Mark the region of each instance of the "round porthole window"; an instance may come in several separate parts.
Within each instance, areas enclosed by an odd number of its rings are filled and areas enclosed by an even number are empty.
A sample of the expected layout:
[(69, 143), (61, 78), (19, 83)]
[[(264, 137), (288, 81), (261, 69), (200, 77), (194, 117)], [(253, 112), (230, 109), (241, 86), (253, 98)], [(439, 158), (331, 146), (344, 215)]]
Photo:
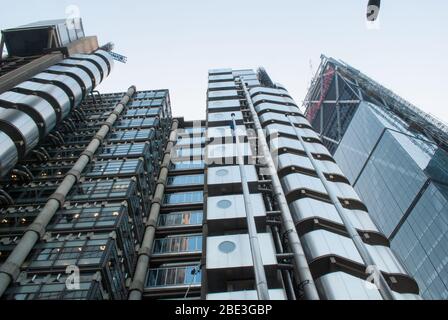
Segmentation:
[(229, 171), (226, 169), (221, 169), (217, 171), (216, 174), (217, 176), (221, 177), (225, 176), (229, 174)]
[(234, 242), (230, 241), (223, 241), (225, 242), (221, 242), (218, 247), (219, 250), (224, 253), (229, 253), (233, 252), (236, 248), (236, 244)]
[(230, 207), (232, 205), (231, 201), (227, 200), (222, 200), (217, 203), (217, 206), (222, 209), (226, 209)]

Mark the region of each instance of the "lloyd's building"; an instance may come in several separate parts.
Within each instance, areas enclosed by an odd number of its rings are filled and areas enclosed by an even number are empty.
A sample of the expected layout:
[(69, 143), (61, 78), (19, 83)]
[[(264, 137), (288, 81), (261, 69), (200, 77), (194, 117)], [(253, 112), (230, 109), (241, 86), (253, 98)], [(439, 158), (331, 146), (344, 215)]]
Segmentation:
[(52, 299), (125, 300), (155, 299), (264, 300), (374, 299), (420, 299), (418, 285), (391, 250), (388, 239), (374, 224), (365, 205), (285, 88), (272, 81), (265, 69), (251, 70), (216, 69), (209, 71), (206, 120), (192, 121), (172, 116), (168, 90), (140, 90), (123, 78), (123, 92), (101, 94), (95, 89), (112, 72), (115, 55), (109, 46), (100, 46), (96, 37), (85, 36), (81, 23), (75, 28), (58, 19), (2, 31), (2, 43), (9, 53), (0, 60), (0, 296), (8, 300)]

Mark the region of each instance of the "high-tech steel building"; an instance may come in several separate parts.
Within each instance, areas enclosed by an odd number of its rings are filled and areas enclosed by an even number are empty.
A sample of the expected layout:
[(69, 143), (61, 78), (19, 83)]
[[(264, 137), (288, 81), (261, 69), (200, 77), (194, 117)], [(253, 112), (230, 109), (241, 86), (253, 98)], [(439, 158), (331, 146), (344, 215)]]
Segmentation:
[(343, 62), (323, 56), (321, 65), (305, 100), (307, 117), (333, 155), (336, 161), (367, 207), (374, 222), (390, 243), (392, 248), (412, 276), (417, 280), (423, 297), (427, 299), (448, 299), (448, 127), (440, 121), (420, 110), (359, 71)]
[(321, 299), (419, 299), (419, 288), (389, 247), (389, 240), (370, 219), (367, 208), (285, 88), (273, 82), (265, 71), (221, 69), (209, 71), (206, 121), (189, 121), (172, 116), (168, 90), (139, 91), (133, 86), (120, 93), (99, 94), (94, 88), (112, 71), (113, 54), (99, 47), (95, 37), (85, 37), (81, 28), (68, 39), (63, 34), (72, 32), (63, 21), (51, 21), (4, 31), (4, 41), (10, 56), (2, 58), (0, 84), (0, 175), (0, 295), (2, 299), (111, 299), (115, 300), (164, 299), (264, 299), (316, 300)]

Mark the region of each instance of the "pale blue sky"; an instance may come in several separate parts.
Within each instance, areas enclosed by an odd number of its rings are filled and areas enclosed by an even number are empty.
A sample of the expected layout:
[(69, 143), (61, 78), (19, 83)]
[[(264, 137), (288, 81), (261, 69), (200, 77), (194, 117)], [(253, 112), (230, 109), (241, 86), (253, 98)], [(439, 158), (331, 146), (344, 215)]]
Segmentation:
[[(299, 104), (303, 100), (311, 77), (317, 67), (322, 53), (341, 59), (366, 73), (424, 110), (448, 122), (448, 105), (445, 97), (448, 91), (448, 1), (436, 0), (415, 1), (403, 0), (383, 0), (380, 30), (369, 30), (365, 23), (366, 0), (296, 0), (254, 1), (232, 0), (219, 1), (207, 0), (166, 0), (162, 1), (114, 0), (68, 0), (0, 0), (0, 28), (4, 29), (38, 20), (66, 17), (65, 8), (73, 4), (80, 8), (86, 33), (98, 35), (101, 43), (112, 41), (117, 45), (115, 51), (128, 56), (128, 64), (117, 66), (114, 72), (100, 87), (103, 92), (122, 91), (132, 84), (142, 89), (170, 88), (174, 115), (183, 115), (188, 119), (205, 118), (205, 104), (208, 69), (224, 67), (241, 68), (255, 68), (263, 65), (274, 80), (285, 85)], [(310, 68), (310, 60), (313, 67), (313, 73)]]

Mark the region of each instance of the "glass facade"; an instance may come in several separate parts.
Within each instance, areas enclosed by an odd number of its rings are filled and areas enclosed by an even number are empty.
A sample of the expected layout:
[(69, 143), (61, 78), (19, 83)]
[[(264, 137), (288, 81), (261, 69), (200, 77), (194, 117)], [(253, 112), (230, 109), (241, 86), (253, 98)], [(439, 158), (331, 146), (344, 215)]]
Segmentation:
[[(329, 148), (336, 161), (368, 209), (371, 217), (380, 231), (387, 237), (393, 250), (413, 277), (417, 280), (422, 297), (426, 299), (447, 299), (447, 252), (444, 247), (447, 243), (448, 218), (448, 154), (446, 145), (434, 138), (434, 132), (421, 127), (421, 115), (409, 118), (404, 111), (396, 113), (390, 105), (397, 104), (395, 95), (358, 71), (353, 71), (352, 67), (326, 57), (319, 73), (324, 75), (309, 92), (307, 98), (314, 103), (308, 104), (307, 115), (314, 128), (322, 134), (324, 144)], [(334, 66), (344, 70), (344, 76), (335, 72)], [(341, 102), (338, 106), (335, 102), (337, 96)], [(350, 82), (345, 81), (342, 77), (349, 77)], [(335, 83), (339, 82), (339, 92)]]
[[(147, 91), (136, 93), (118, 116), (108, 135), (101, 141), (96, 153), (89, 155), (91, 159), (51, 220), (46, 228), (46, 241), (39, 241), (33, 248), (21, 268), (25, 277), (13, 282), (4, 296), (8, 299), (24, 300), (33, 299), (101, 299), (124, 300), (128, 298), (128, 288), (125, 283), (133, 277), (137, 255), (134, 247), (142, 241), (144, 228), (143, 220), (148, 216), (151, 195), (154, 190), (168, 131), (171, 126), (169, 96), (167, 91)], [(1, 184), (2, 191), (16, 201), (10, 203), (2, 201), (0, 205), (0, 265), (6, 260), (22, 236), (84, 151), (125, 93), (88, 96), (48, 138), (19, 164), (21, 169), (4, 178)], [(80, 288), (75, 290), (66, 288), (65, 281), (67, 277), (66, 268), (74, 265), (80, 269)]]
[(193, 185), (203, 184), (204, 182), (204, 175), (202, 174), (197, 174), (195, 175), (184, 175), (172, 176), (168, 178), (168, 185), (171, 186)]
[(158, 225), (160, 227), (180, 226), (187, 225), (197, 225), (202, 224), (203, 216), (203, 211), (187, 211), (183, 212), (178, 212), (163, 214), (159, 216)]
[(406, 219), (396, 233), (392, 241), (392, 247), (400, 256), (407, 267), (419, 281), (419, 285), (423, 296), (428, 299), (448, 299), (448, 218), (447, 214), (448, 208), (448, 186), (438, 184), (431, 182)]
[(204, 161), (200, 160), (195, 160), (193, 161), (174, 161), (172, 164), (172, 169), (175, 170), (180, 170), (199, 169), (204, 169), (205, 165)]
[(202, 252), (202, 235), (185, 235), (179, 236), (171, 236), (164, 238), (160, 239), (156, 239), (154, 243), (153, 254), (169, 254), (187, 252)]
[(448, 234), (448, 219), (447, 166), (448, 154), (420, 135), (407, 129), (403, 121), (371, 104), (361, 104), (354, 116), (335, 154), (335, 159), (354, 184), (356, 190), (366, 204), (373, 219), (378, 227), (389, 238), (392, 247), (409, 271), (417, 280), (423, 297), (429, 299), (447, 299), (447, 270), (448, 256), (445, 248)]
[[(202, 134), (206, 131), (201, 127), (191, 127), (192, 123), (185, 122), (177, 131), (177, 139), (171, 154), (171, 159), (161, 211), (157, 219), (157, 228), (152, 250), (151, 267), (147, 273), (145, 285), (145, 297), (158, 299), (162, 295), (170, 298), (181, 299), (199, 299), (201, 294), (201, 285), (202, 277), (199, 261), (204, 250), (202, 230), (204, 215), (204, 176), (205, 164), (203, 158), (205, 138)], [(187, 297), (185, 287), (188, 287)], [(193, 258), (198, 262), (192, 262)]]
[(148, 275), (147, 282), (146, 286), (150, 287), (182, 286), (200, 285), (201, 281), (201, 272), (197, 266), (182, 266), (176, 267), (163, 267), (155, 269), (150, 269)]
[[(7, 299), (99, 299), (125, 300), (129, 298), (129, 290), (145, 299), (198, 299), (209, 294), (228, 293), (237, 297), (247, 296), (243, 290), (255, 292), (254, 260), (249, 254), (253, 249), (246, 214), (248, 199), (243, 191), (236, 146), (229, 123), (233, 113), (237, 115), (238, 135), (244, 143), (244, 165), (249, 181), (247, 187), (254, 216), (268, 287), (293, 300), (302, 293), (301, 286), (310, 284), (286, 267), (294, 262), (288, 253), (279, 260), (278, 252), (291, 252), (291, 234), (301, 238), (305, 254), (322, 299), (338, 297), (365, 283), (365, 266), (354, 244), (328, 195), (332, 193), (324, 184), (329, 184), (362, 235), (362, 239), (382, 264), (380, 269), (395, 276), (394, 285), (415, 297), (414, 280), (406, 274), (388, 246), (390, 239), (394, 250), (409, 253), (400, 257), (416, 276), (429, 279), (420, 286), (427, 296), (446, 295), (445, 256), (444, 246), (446, 195), (445, 170), (448, 160), (419, 134), (406, 133), (378, 108), (358, 102), (356, 109), (344, 104), (341, 120), (334, 111), (322, 116), (325, 121), (339, 120), (346, 133), (338, 156), (357, 192), (367, 195), (360, 199), (339, 169), (318, 135), (311, 127), (286, 89), (272, 81), (265, 71), (222, 69), (209, 74), (207, 120), (191, 122), (182, 118), (172, 119), (168, 90), (136, 91), (117, 112), (116, 106), (128, 92), (100, 94), (96, 91), (86, 93), (63, 121), (29, 153), (21, 155), (18, 165), (0, 183), (0, 263), (14, 259), (12, 253), (33, 224), (47, 202), (58, 203), (58, 209), (43, 230), (44, 235), (31, 250), (5, 295)], [(264, 135), (255, 137), (251, 131), (258, 119), (267, 134), (279, 133), (278, 172), (282, 193), (272, 184), (274, 172), (267, 173), (265, 159), (256, 144)], [(67, 268), (80, 268), (80, 288), (71, 291), (66, 288)], [(289, 205), (295, 227), (286, 231), (283, 225), (286, 212), (279, 213), (284, 196)], [(74, 182), (68, 193), (60, 194), (59, 187), (67, 175)], [(299, 134), (290, 126), (284, 114), (298, 114), (295, 124)], [(205, 149), (211, 159), (232, 158), (231, 163), (205, 162)], [(80, 157), (89, 161), (82, 171), (72, 170)], [(372, 202), (371, 211), (381, 233), (370, 219), (363, 202)], [(348, 126), (357, 109), (361, 119), (357, 127)], [(308, 160), (304, 145), (312, 149), (317, 165)], [(335, 140), (341, 134), (332, 127), (324, 133)], [(356, 298), (370, 298), (374, 296), (361, 290), (352, 295)], [(340, 99), (356, 99), (356, 93), (343, 93)], [(99, 146), (94, 153), (86, 149), (93, 141)], [(318, 178), (319, 168), (325, 169), (325, 178)], [(339, 275), (339, 282), (325, 279)], [(336, 86), (330, 85), (328, 90), (333, 94)], [(423, 216), (427, 210), (432, 210), (432, 216)], [(212, 141), (221, 144), (206, 148)], [(268, 144), (274, 149), (274, 137)], [(387, 188), (393, 195), (381, 193)], [(108, 119), (112, 114), (115, 120), (112, 124)], [(307, 141), (302, 146), (300, 136)], [(378, 213), (388, 211), (387, 217)]]
[(165, 197), (164, 203), (172, 205), (173, 204), (187, 204), (202, 203), (203, 201), (203, 191), (191, 191), (193, 192), (188, 192), (170, 193), (166, 194)]

